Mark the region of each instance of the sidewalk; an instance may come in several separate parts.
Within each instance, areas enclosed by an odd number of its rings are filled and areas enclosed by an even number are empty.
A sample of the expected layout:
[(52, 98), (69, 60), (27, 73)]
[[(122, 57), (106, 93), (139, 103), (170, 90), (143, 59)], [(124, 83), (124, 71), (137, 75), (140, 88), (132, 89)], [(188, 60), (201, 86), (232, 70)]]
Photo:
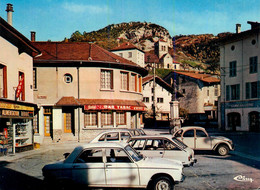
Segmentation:
[(62, 149), (72, 149), (73, 151), (73, 148), (82, 144), (88, 143), (86, 142), (69, 141), (67, 142), (53, 143), (45, 144), (41, 145), (40, 148), (32, 150), (22, 152), (13, 154), (11, 153), (5, 156), (1, 156), (0, 158), (0, 162), (3, 161), (11, 162), (16, 160), (30, 156), (37, 154), (41, 154), (47, 152), (51, 150)]

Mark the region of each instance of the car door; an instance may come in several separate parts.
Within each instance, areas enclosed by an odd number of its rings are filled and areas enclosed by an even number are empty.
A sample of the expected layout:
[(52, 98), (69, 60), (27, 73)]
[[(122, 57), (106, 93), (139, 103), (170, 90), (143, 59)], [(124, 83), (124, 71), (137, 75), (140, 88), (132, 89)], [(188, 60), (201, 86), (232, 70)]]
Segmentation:
[(206, 150), (211, 150), (212, 148), (212, 143), (211, 139), (205, 131), (198, 129), (196, 129), (195, 145), (195, 149)]
[(139, 177), (138, 168), (136, 164), (130, 159), (128, 155), (123, 149), (119, 148), (106, 148), (106, 160), (105, 167), (106, 181), (106, 185), (109, 187), (117, 186), (126, 187), (131, 187), (138, 186), (139, 184)]
[(143, 151), (141, 151), (142, 154), (148, 157), (163, 157), (164, 154), (163, 141), (162, 139), (147, 139)]
[(188, 154), (184, 151), (179, 148), (176, 144), (168, 139), (164, 139), (163, 144), (164, 142), (164, 152), (163, 157), (166, 158), (175, 159), (180, 161), (184, 164), (188, 164), (186, 163), (188, 160)]
[(72, 171), (72, 175), (73, 179), (76, 183), (83, 184), (91, 186), (101, 185), (105, 185), (106, 184), (105, 177), (105, 165), (103, 161), (103, 156), (102, 149), (100, 148), (95, 148), (93, 149), (87, 149), (81, 152), (79, 156), (76, 159), (73, 164)]
[(195, 148), (195, 136), (194, 129), (192, 129), (185, 131), (182, 135), (182, 141), (189, 147), (193, 149)]

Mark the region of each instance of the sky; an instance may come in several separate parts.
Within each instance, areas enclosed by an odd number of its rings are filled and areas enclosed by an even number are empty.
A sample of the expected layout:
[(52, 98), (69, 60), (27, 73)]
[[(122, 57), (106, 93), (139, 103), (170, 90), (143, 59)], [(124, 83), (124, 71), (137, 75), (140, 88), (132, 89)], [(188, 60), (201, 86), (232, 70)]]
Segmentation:
[(155, 23), (162, 26), (168, 30), (171, 36), (179, 35), (200, 34), (212, 34), (216, 35), (223, 32), (235, 32), (235, 26), (238, 22), (242, 25), (241, 30), (244, 31), (250, 29), (250, 25), (246, 21), (260, 21), (260, 0), (0, 0), (0, 17), (6, 20), (7, 16), (6, 9), (6, 4), (9, 3), (13, 4), (13, 27), (29, 39), (30, 39), (30, 31), (36, 31), (36, 41), (60, 41), (70, 37), (73, 32), (78, 31), (82, 33), (94, 31), (104, 28), (108, 25), (135, 21)]

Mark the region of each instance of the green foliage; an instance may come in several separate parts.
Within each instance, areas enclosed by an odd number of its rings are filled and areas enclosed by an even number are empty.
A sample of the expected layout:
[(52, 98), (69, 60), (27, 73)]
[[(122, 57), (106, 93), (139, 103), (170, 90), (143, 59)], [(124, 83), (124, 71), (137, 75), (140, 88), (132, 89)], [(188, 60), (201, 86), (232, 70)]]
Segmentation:
[[(155, 73), (158, 77), (163, 78), (169, 74), (172, 70), (168, 69), (158, 68), (157, 67)], [(148, 74), (153, 75), (153, 70), (152, 70), (148, 72), (150, 73)]]

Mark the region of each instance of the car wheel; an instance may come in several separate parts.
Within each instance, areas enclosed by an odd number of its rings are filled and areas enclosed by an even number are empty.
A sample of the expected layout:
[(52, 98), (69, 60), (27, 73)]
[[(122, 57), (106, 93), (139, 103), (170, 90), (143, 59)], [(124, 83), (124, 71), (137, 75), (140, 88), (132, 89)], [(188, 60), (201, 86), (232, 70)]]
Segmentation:
[(229, 148), (225, 145), (219, 145), (217, 149), (217, 153), (222, 156), (224, 156), (228, 154), (229, 152)]
[(174, 189), (174, 185), (172, 181), (167, 177), (160, 177), (156, 179), (155, 178), (153, 185), (153, 189), (156, 190), (172, 190)]

